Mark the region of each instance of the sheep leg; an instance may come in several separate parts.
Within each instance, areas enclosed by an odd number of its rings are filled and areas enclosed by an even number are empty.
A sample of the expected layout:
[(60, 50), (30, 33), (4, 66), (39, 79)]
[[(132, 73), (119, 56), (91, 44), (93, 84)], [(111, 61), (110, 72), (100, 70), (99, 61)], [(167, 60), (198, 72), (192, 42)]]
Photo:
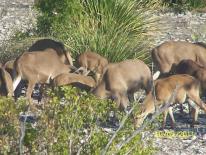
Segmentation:
[(173, 107), (169, 107), (168, 110), (171, 120), (171, 126), (173, 130), (175, 127), (175, 121), (173, 113)]
[(31, 109), (35, 108), (33, 106), (32, 97), (31, 97), (35, 84), (35, 82), (30, 81), (29, 80), (28, 85), (26, 96), (27, 100), (28, 98), (29, 104), (31, 107)]

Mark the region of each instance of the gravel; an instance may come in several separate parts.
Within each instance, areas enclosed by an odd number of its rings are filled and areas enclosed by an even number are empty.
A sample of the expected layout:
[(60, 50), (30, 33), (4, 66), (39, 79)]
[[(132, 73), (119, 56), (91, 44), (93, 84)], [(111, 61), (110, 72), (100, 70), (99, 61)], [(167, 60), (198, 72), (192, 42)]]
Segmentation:
[[(189, 12), (178, 14), (173, 13), (169, 12), (162, 13), (158, 12), (152, 16), (159, 18), (158, 25), (159, 31), (152, 34), (155, 39), (154, 46), (158, 45), (163, 42), (169, 40), (182, 40), (194, 42), (195, 41), (199, 41), (206, 42), (206, 13), (199, 13), (193, 14)], [(194, 135), (185, 139), (177, 138), (160, 138), (154, 137), (154, 145), (160, 150), (154, 154), (161, 155), (173, 154), (176, 155), (206, 155), (206, 119), (205, 114), (199, 116), (200, 125), (199, 123), (194, 129), (190, 129), (188, 120), (191, 121), (187, 113), (181, 117), (177, 110), (175, 113), (177, 124), (177, 130), (168, 130), (169, 128), (165, 131), (174, 131), (176, 134), (179, 131), (193, 131)], [(15, 32), (19, 31), (24, 32), (30, 29), (35, 28), (36, 24), (36, 18), (37, 14), (32, 7), (35, 0), (0, 0), (0, 46), (2, 46)], [(157, 132), (160, 131), (162, 132), (162, 130), (157, 130)]]
[[(205, 114), (200, 114), (198, 120), (199, 122), (200, 123), (193, 128), (190, 128), (190, 123), (192, 120), (190, 116), (188, 115), (188, 111), (184, 113), (184, 115), (180, 114), (177, 110), (174, 115), (175, 115), (176, 125), (176, 129), (172, 130), (170, 129), (169, 124), (170, 120), (167, 120), (168, 125), (167, 129), (163, 130), (159, 129), (160, 130), (155, 131), (155, 133), (162, 133), (161, 136), (154, 136), (154, 146), (155, 146), (160, 149), (154, 154), (159, 155), (165, 155), (169, 154), (180, 155), (197, 155), (195, 154), (201, 155), (205, 155), (206, 153), (206, 118)], [(172, 134), (173, 132), (174, 137), (170, 138)], [(163, 133), (168, 133), (164, 137)], [(181, 135), (183, 135), (186, 137), (181, 137)]]
[(155, 39), (155, 45), (158, 45), (165, 41), (170, 40), (178, 40), (196, 42), (194, 41), (206, 42), (206, 13), (198, 13), (192, 14), (191, 12), (187, 12), (180, 14), (176, 14), (171, 12), (161, 13), (157, 13), (159, 12), (155, 13), (153, 17), (157, 18), (159, 20), (158, 23), (158, 28), (160, 32), (156, 33), (153, 34), (153, 35)]
[(15, 34), (15, 32), (19, 31), (24, 32), (35, 27), (36, 23), (36, 17), (37, 13), (34, 11), (33, 6), (34, 0), (0, 0), (0, 42), (0, 46), (4, 44), (9, 38)]

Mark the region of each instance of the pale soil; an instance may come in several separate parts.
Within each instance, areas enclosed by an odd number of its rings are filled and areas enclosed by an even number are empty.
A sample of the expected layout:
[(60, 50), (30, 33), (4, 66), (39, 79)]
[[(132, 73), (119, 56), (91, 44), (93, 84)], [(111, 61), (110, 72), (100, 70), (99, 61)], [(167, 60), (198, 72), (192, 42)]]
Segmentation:
[[(199, 123), (197, 126), (196, 124), (194, 128), (190, 127), (191, 118), (188, 113), (188, 111), (182, 115), (177, 111), (174, 115), (175, 115), (176, 124), (176, 128), (175, 130), (165, 130), (165, 133), (169, 133), (170, 134), (164, 136), (162, 133), (162, 138), (155, 138), (154, 143), (159, 149), (157, 155), (165, 155), (169, 154), (180, 155), (205, 155), (206, 153), (206, 115), (204, 114), (200, 114), (198, 119)], [(172, 132), (174, 132), (176, 137), (174, 138), (170, 138)], [(169, 129), (170, 121), (171, 120), (167, 120), (168, 124), (168, 129)], [(181, 135), (186, 136), (183, 139), (178, 136), (182, 136)], [(160, 130), (156, 131), (163, 132), (164, 134), (164, 131)], [(192, 132), (188, 134), (187, 133), (188, 131)]]

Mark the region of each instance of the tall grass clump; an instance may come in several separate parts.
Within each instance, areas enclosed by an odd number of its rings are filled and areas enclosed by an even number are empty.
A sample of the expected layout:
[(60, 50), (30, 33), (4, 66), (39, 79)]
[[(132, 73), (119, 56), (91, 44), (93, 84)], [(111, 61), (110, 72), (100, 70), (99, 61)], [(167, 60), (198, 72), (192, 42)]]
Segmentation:
[(133, 0), (106, 0), (102, 1), (98, 0), (62, 0), (58, 1), (54, 0), (46, 0), (40, 1), (36, 4), (37, 9), (42, 13), (38, 18), (38, 31), (40, 35), (53, 37), (63, 41), (69, 48), (71, 48), (74, 55), (84, 52), (88, 48), (105, 56), (112, 62), (138, 57), (147, 58), (145, 51), (148, 51), (148, 46), (151, 41), (147, 33), (153, 26), (154, 21), (151, 18), (148, 10), (154, 3), (147, 1), (145, 2)]

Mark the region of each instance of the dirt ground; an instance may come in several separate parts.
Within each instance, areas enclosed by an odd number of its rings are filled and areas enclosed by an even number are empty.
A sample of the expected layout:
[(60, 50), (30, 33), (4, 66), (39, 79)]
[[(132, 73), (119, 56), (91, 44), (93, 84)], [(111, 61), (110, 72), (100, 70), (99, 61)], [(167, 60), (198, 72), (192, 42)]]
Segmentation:
[(192, 120), (187, 110), (187, 107), (185, 106), (183, 115), (182, 115), (177, 107), (175, 112), (174, 115), (176, 122), (176, 129), (172, 130), (170, 128), (170, 121), (171, 120), (167, 119), (167, 126), (165, 131), (164, 129), (164, 131), (160, 129), (155, 132), (154, 137), (154, 146), (155, 146), (160, 150), (154, 154), (161, 155), (168, 155), (172, 154), (177, 155), (205, 155), (206, 153), (206, 116), (202, 111), (199, 115), (198, 121), (199, 123), (193, 128), (189, 127)]

